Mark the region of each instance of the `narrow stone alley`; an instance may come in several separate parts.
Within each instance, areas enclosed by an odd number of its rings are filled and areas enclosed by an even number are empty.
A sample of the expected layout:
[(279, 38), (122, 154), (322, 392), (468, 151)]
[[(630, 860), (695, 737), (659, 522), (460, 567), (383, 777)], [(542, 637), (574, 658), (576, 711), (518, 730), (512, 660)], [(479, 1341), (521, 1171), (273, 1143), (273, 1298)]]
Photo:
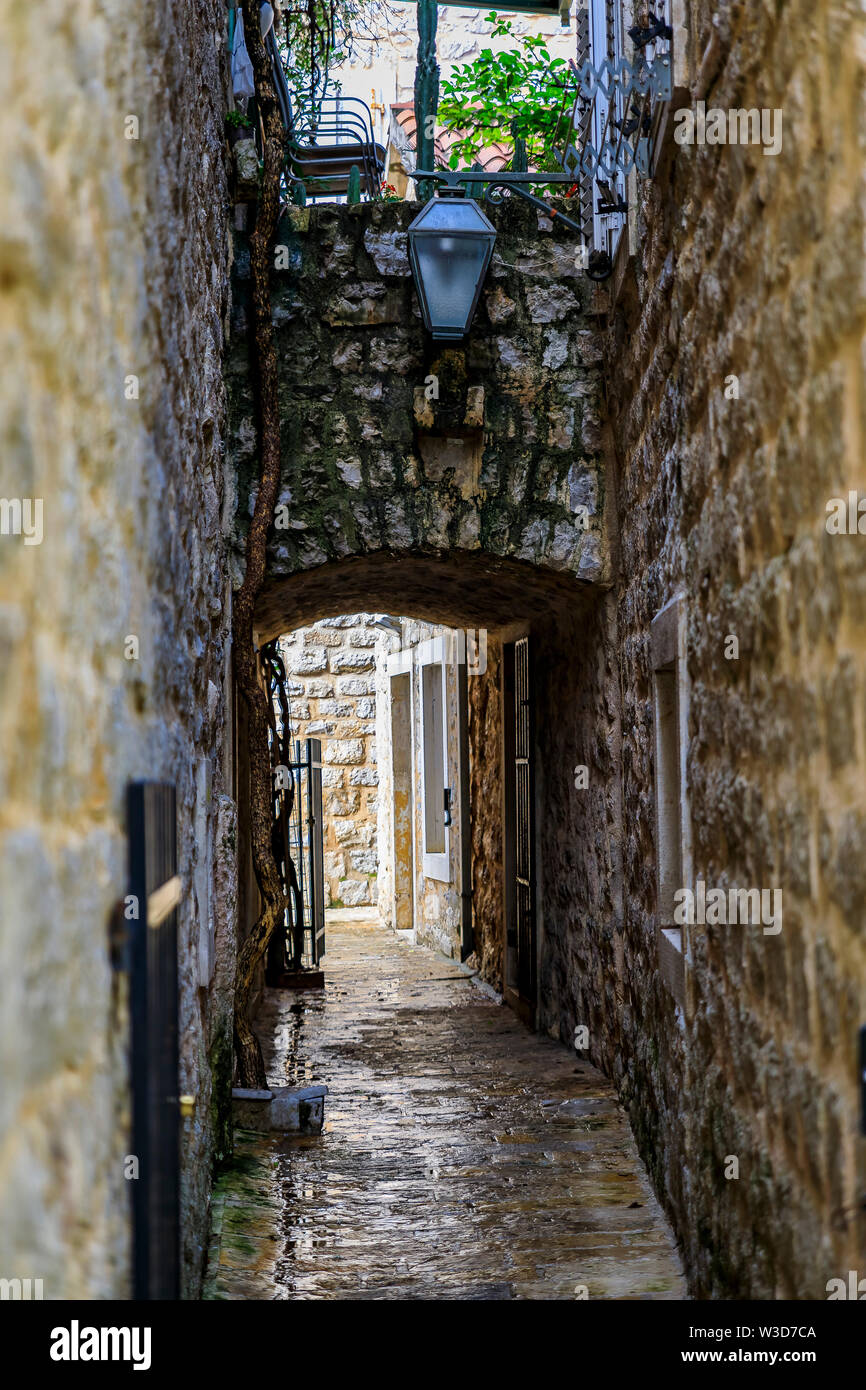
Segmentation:
[(685, 1288), (676, 1248), (609, 1082), (562, 1045), (528, 1031), (511, 1011), (480, 990), (454, 962), (356, 915), (328, 927), (325, 989), (321, 992), (268, 991), (259, 1022), (272, 1084), (327, 1084), (324, 1132), (317, 1137), (268, 1136), (237, 1130), (235, 1158), (217, 1182), (205, 1297), (212, 1299), (682, 1299)]

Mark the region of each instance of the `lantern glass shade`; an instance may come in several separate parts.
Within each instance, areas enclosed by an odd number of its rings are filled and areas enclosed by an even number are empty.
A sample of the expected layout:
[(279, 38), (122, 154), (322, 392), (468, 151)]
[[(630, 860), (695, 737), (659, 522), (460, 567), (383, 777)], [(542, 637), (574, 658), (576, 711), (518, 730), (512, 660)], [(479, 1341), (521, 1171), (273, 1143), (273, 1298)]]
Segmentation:
[(435, 196), (428, 202), (408, 229), (410, 261), (425, 325), (435, 339), (462, 339), (469, 329), (492, 256), (496, 235), (494, 227), (473, 199), (453, 195)]

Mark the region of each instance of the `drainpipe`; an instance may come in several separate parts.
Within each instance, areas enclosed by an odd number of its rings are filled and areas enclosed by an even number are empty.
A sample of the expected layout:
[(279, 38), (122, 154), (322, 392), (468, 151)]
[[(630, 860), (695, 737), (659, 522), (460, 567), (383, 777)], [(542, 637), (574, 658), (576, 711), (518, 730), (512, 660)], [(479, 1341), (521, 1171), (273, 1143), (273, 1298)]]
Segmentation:
[[(414, 88), (414, 111), (416, 126), (416, 169), (434, 168), (434, 135), (439, 96), (439, 69), (436, 59), (436, 37), (438, 21), (438, 8), (436, 0), (418, 0), (417, 9), (418, 46)], [(433, 190), (426, 184), (421, 188), (416, 187), (416, 198), (425, 203), (432, 195)]]

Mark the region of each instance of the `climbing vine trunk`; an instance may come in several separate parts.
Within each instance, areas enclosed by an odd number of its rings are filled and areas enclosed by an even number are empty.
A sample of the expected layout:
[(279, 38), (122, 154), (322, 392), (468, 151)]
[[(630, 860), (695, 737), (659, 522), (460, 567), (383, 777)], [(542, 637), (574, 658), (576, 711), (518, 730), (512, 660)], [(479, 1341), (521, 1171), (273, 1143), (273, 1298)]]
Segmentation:
[[(414, 89), (414, 109), (416, 125), (416, 167), (423, 170), (432, 170), (434, 166), (434, 135), (439, 93), (439, 69), (436, 59), (436, 37), (438, 22), (438, 10), (436, 0), (418, 0), (417, 11), (418, 34), (419, 38)], [(433, 187), (432, 182), (424, 180), (417, 188), (418, 197), (424, 202), (432, 195)]]
[(254, 354), (257, 380), (261, 463), (259, 487), (247, 540), (245, 577), (233, 604), (234, 663), (238, 686), (248, 708), (250, 787), (250, 834), (254, 870), (262, 901), (261, 911), (239, 954), (236, 981), (234, 1030), (240, 1082), (243, 1087), (263, 1089), (267, 1082), (260, 1044), (247, 1019), (251, 986), (277, 924), (282, 921), (286, 902), (272, 848), (272, 780), (268, 734), (268, 697), (259, 676), (253, 633), (256, 602), (265, 577), (267, 539), (272, 524), (280, 479), (280, 440), (277, 361), (271, 314), (270, 279), (272, 252), (279, 215), (280, 182), (284, 148), (284, 131), (273, 85), (269, 60), (259, 30), (259, 5), (252, 0), (243, 0), (244, 30), (254, 73), (257, 103), (264, 134), (263, 173), (250, 244), (252, 282)]

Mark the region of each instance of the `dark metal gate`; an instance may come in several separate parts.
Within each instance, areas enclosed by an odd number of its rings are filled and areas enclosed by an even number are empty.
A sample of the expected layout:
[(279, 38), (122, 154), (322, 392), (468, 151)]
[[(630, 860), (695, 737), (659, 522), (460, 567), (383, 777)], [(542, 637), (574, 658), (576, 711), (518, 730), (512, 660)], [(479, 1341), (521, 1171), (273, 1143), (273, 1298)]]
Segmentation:
[(324, 888), (322, 780), (321, 742), (317, 739), (307, 739), (307, 760), (309, 771), (310, 806), (309, 819), (310, 862), (311, 868), (310, 931), (313, 948), (313, 962), (318, 965), (325, 953), (325, 893)]
[(262, 669), (268, 696), (269, 720), (269, 741), (273, 782), (272, 823), (272, 846), (286, 901), (282, 930), (276, 929), (269, 945), (266, 976), (268, 984), (277, 987), (298, 982), (298, 972), (317, 969), (325, 951), (325, 922), (321, 742), (317, 739), (306, 739), (303, 755), (300, 740), (292, 740), (291, 713), (286, 673), (277, 638), (261, 648)]
[(300, 929), (303, 939), (301, 962), (304, 966), (317, 967), (325, 953), (325, 914), (324, 889), (321, 740), (308, 737), (303, 748), (299, 739), (294, 742), (295, 755), (289, 766), (294, 786), (294, 796), (287, 822), (288, 850), (296, 871), (298, 891), (293, 900), (291, 923), (286, 917), (285, 941), (288, 948), (293, 938), (293, 931)]
[(533, 1003), (535, 998), (535, 916), (533, 782), (532, 755), (532, 718), (529, 637), (523, 637), (514, 643), (515, 797), (515, 915), (517, 955), (517, 986), (521, 997)]
[(126, 795), (129, 842), (129, 940), (133, 1154), (138, 1162), (138, 1177), (132, 1183), (135, 1300), (175, 1300), (179, 1298), (179, 1201), (180, 1169), (177, 920), (181, 884), (177, 874), (175, 786), (169, 784), (141, 782), (131, 784)]

